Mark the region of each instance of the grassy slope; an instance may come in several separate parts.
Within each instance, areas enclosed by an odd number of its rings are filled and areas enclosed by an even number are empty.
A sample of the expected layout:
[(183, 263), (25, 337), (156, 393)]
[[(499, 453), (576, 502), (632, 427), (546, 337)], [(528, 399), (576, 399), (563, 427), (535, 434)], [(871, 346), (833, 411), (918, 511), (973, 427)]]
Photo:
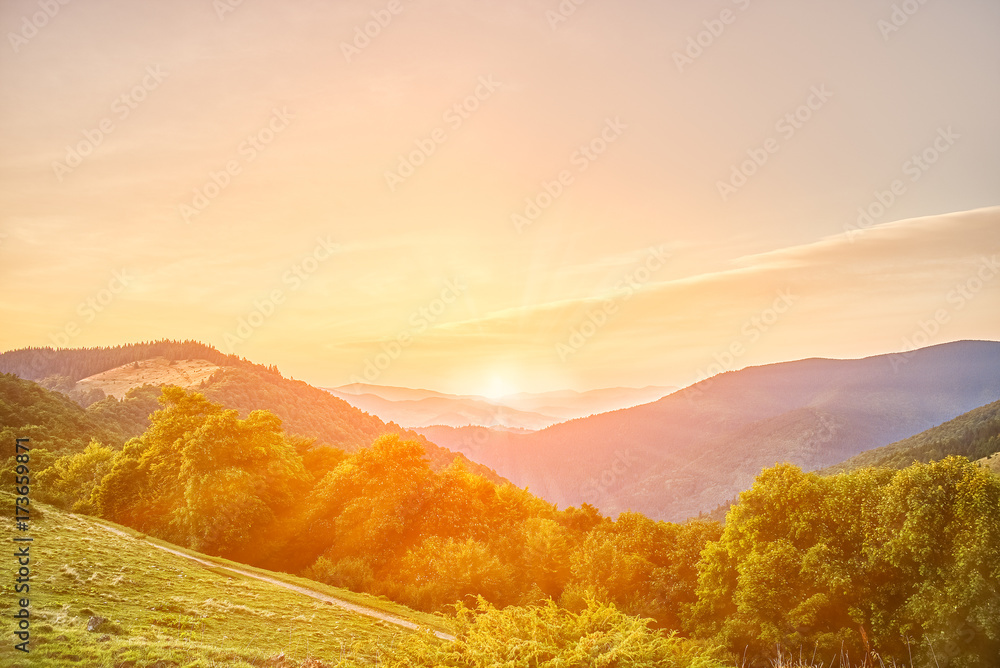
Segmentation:
[(207, 555), (138, 532), (128, 527), (111, 522), (105, 519), (86, 517), (85, 519), (95, 525), (105, 525), (150, 543), (167, 547), (175, 551), (185, 553), (204, 561), (215, 563), (228, 568), (234, 568), (272, 578), (295, 586), (304, 587), (359, 605), (364, 606), (411, 621), (422, 626), (447, 633), (451, 632), (450, 624), (443, 616), (414, 610), (383, 597), (376, 597), (366, 594), (327, 585), (316, 581), (282, 572), (270, 571), (220, 557)]
[[(140, 540), (124, 539), (100, 527), (94, 520), (38, 504), (32, 528), (31, 567), (32, 650), (29, 656), (15, 650), (8, 639), (0, 646), (0, 665), (15, 667), (65, 666), (71, 662), (89, 666), (261, 666), (267, 658), (282, 654), (298, 663), (313, 656), (334, 663), (343, 655), (362, 665), (373, 665), (376, 654), (384, 658), (408, 630), (345, 610), (269, 584), (219, 569), (211, 569), (154, 548)], [(419, 624), (445, 629), (444, 619), (408, 610), (404, 607), (300, 579), (231, 564), (242, 569), (257, 572), (383, 610)], [(0, 616), (9, 620), (13, 612), (15, 559), (6, 557), (0, 566), (4, 592), (0, 598)], [(114, 627), (91, 633), (85, 629), (92, 614), (109, 619)], [(13, 496), (5, 492), (0, 495), (2, 506), (13, 508)], [(225, 560), (196, 556), (231, 566)]]
[(994, 473), (1000, 475), (1000, 453), (996, 453), (976, 461), (977, 463), (990, 470)]

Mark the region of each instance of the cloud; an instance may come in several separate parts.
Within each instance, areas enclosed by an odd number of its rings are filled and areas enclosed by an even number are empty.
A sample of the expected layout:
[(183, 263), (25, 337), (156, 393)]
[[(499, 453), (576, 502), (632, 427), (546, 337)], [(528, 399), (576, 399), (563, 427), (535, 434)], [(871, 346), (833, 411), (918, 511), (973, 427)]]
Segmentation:
[[(825, 326), (829, 338), (840, 338), (844, 323), (864, 322), (864, 330), (896, 330), (935, 310), (955, 282), (975, 272), (984, 255), (1000, 252), (1000, 206), (961, 213), (912, 219), (876, 226), (851, 239), (846, 235), (831, 236), (812, 243), (741, 257), (729, 269), (645, 284), (632, 296), (618, 295), (618, 312), (609, 318), (601, 333), (602, 346), (641, 349), (650, 353), (661, 347), (665, 336), (682, 341), (685, 349), (697, 349), (704, 342), (723, 341), (737, 333), (745, 320), (769, 305), (781, 289), (795, 293), (799, 312), (811, 314), (809, 319), (798, 318), (792, 330), (815, 341)], [(425, 334), (425, 346), (462, 347), (462, 354), (487, 355), (522, 346), (528, 348), (551, 347), (585, 319), (588, 312), (599, 308), (606, 293), (587, 297), (556, 300), (493, 311), (476, 318), (442, 324)], [(618, 257), (596, 261), (595, 272), (611, 265), (627, 270)]]

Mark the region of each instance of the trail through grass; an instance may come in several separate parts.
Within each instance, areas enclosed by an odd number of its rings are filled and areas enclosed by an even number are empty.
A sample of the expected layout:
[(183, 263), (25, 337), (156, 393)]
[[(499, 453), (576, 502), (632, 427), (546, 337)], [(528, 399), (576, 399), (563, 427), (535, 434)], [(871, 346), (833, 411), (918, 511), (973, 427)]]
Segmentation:
[[(14, 649), (12, 618), (15, 601), (24, 595), (13, 592), (17, 563), (13, 557), (3, 558), (0, 568), (3, 585), (0, 610), (6, 628), (0, 648), (0, 665), (16, 668), (66, 666), (207, 666), (324, 665), (346, 660), (355, 665), (375, 665), (378, 656), (384, 660), (413, 627), (432, 628), (440, 635), (447, 629), (444, 619), (391, 605), (393, 615), (382, 611), (385, 602), (358, 594), (340, 597), (335, 587), (305, 587), (309, 580), (248, 568), (137, 538), (130, 531), (40, 504), (33, 507), (31, 555), (31, 652), (27, 655)], [(107, 619), (95, 632), (86, 630), (92, 616)], [(0, 503), (13, 508), (13, 496), (0, 492)]]

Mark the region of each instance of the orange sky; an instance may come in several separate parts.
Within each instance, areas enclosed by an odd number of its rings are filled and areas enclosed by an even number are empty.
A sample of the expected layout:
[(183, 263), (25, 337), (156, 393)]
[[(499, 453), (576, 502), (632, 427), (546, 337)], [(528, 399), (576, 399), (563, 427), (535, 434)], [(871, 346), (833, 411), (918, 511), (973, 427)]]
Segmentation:
[[(478, 393), (630, 385), (686, 385), (719, 370), (810, 356), (856, 357), (965, 338), (1000, 339), (1000, 282), (990, 275), (1000, 248), (1000, 5), (990, 0), (927, 3), (895, 27), (891, 2), (800, 3), (739, 0), (715, 3), (589, 0), (564, 17), (556, 0), (329, 2), (230, 0), (44, 2), (15, 0), (0, 4), (0, 91), (0, 281), (0, 349), (52, 344), (91, 346), (161, 338), (195, 338), (321, 386), (362, 381)], [(859, 206), (873, 213), (858, 225)]]

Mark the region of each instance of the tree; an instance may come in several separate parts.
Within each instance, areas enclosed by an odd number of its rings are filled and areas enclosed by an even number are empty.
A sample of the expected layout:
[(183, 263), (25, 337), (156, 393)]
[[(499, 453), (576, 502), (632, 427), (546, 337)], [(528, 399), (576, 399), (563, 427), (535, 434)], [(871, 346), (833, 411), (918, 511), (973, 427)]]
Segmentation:
[(399, 568), (400, 580), (404, 585), (402, 589), (407, 603), (424, 610), (443, 611), (446, 607), (463, 600), (468, 596), (480, 596), (496, 605), (509, 603), (508, 596), (514, 577), (514, 570), (510, 564), (502, 564), (487, 546), (471, 538), (463, 540), (433, 536), (424, 541), (405, 556)]
[(545, 596), (558, 600), (570, 578), (571, 570), (569, 558), (572, 536), (571, 532), (552, 519), (533, 517), (524, 522), (526, 568), (524, 574), (530, 583), (536, 585)]
[(198, 393), (188, 393), (178, 387), (165, 387), (158, 401), (161, 406), (150, 418), (150, 426), (140, 437), (130, 440), (115, 458), (109, 473), (95, 491), (95, 504), (98, 514), (147, 533), (183, 540), (183, 536), (177, 536), (170, 532), (169, 522), (171, 513), (184, 504), (184, 488), (179, 482), (179, 475), (183, 462), (184, 435), (195, 432), (209, 416), (222, 414), (222, 407), (210, 402)]
[(699, 635), (716, 639), (734, 651), (745, 649), (759, 661), (777, 644), (788, 649), (813, 648), (828, 661), (845, 649), (850, 656), (906, 656), (910, 653), (929, 662), (944, 656), (962, 668), (987, 668), (1000, 649), (1000, 481), (960, 456), (929, 464), (917, 464), (904, 470), (865, 469), (824, 479), (786, 464), (764, 471), (730, 512), (721, 538), (704, 549), (699, 567), (698, 603), (690, 608), (690, 622)]
[(265, 411), (254, 411), (244, 420), (239, 419), (237, 411), (225, 411), (220, 414), (209, 416), (197, 430), (183, 439), (182, 464), (178, 480), (184, 491), (184, 503), (172, 512), (171, 521), (174, 531), (186, 537), (189, 545), (201, 551), (234, 555), (243, 550), (255, 532), (259, 534), (274, 521), (279, 514), (286, 515), (294, 503), (296, 487), (304, 485), (308, 477), (294, 448), (285, 441), (278, 417)]
[(296, 490), (309, 481), (296, 450), (284, 439), (279, 418), (265, 411), (255, 411), (242, 421), (236, 411), (226, 411), (197, 393), (165, 387), (160, 402), (163, 408), (152, 415), (150, 428), (140, 437), (128, 442), (95, 492), (95, 505), (100, 514), (138, 529), (204, 551), (246, 558), (248, 549), (252, 552), (263, 550), (266, 546), (255, 542), (279, 516), (287, 515), (294, 502)]
[(416, 520), (423, 507), (431, 473), (422, 444), (412, 441), (402, 441), (397, 434), (389, 434), (376, 440), (370, 448), (361, 450), (344, 460), (317, 485), (312, 494), (304, 525), (303, 538), (295, 544), (295, 549), (318, 557), (320, 552), (332, 562), (348, 556), (363, 557), (376, 569), (381, 568), (416, 542)]
[(947, 658), (951, 667), (990, 667), (1000, 654), (1000, 479), (962, 457), (953, 456), (927, 465), (916, 465), (899, 472), (884, 489), (877, 509), (878, 521), (865, 547), (882, 584), (880, 597), (873, 599), (868, 613), (877, 621), (873, 629), (879, 642), (888, 646), (902, 635), (922, 639), (920, 653), (929, 660)]
[(86, 513), (93, 512), (91, 495), (110, 468), (114, 455), (112, 449), (92, 440), (83, 452), (61, 457), (50, 467), (38, 474), (37, 486), (41, 493), (39, 499), (76, 512)]

